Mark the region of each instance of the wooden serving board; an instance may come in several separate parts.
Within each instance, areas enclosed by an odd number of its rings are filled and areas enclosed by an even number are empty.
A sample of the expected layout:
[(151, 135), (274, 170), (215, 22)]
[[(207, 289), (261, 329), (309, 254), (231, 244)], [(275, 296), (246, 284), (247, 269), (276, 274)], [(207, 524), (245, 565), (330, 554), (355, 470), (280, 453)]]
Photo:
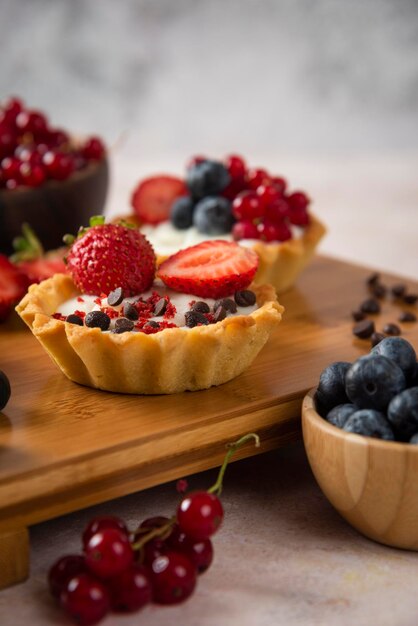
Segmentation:
[[(261, 438), (261, 447), (257, 449), (250, 445), (241, 450), (236, 459), (269, 450), (299, 438), (301, 401), (307, 390), (316, 384), (321, 370), (333, 360), (353, 360), (370, 349), (370, 342), (353, 339), (351, 313), (367, 295), (365, 280), (370, 272), (365, 268), (326, 258), (317, 258), (305, 272), (294, 289), (279, 297), (286, 310), (283, 321), (253, 364), (245, 373), (227, 384), (204, 391), (165, 396), (132, 396), (105, 392), (83, 387), (70, 381), (58, 370), (26, 327), (15, 317), (0, 329), (0, 368), (8, 374), (12, 388), (12, 397), (0, 417), (0, 587), (22, 580), (27, 574), (27, 527), (32, 524), (170, 480), (219, 465), (224, 455), (225, 444), (248, 432), (257, 431)], [(396, 322), (400, 308), (389, 301), (384, 301), (382, 314), (374, 318), (379, 329), (388, 321)], [(418, 324), (404, 324), (404, 336), (418, 346)], [(382, 277), (390, 286), (400, 279)]]

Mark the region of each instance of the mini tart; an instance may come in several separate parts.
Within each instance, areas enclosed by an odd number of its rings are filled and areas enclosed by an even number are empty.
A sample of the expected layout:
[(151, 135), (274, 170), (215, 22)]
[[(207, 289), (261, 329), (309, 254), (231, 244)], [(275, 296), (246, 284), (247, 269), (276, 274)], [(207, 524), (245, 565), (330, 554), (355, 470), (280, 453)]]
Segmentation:
[[(308, 264), (313, 255), (318, 244), (326, 232), (326, 227), (310, 212), (310, 223), (303, 230), (300, 236), (283, 242), (274, 242), (266, 243), (260, 240), (253, 243), (250, 247), (259, 255), (259, 266), (254, 281), (255, 285), (272, 284), (279, 295), (293, 286), (299, 275)], [(140, 228), (141, 224), (134, 214), (113, 219), (115, 223), (122, 221), (129, 222)], [(158, 255), (157, 249), (157, 266), (161, 264), (169, 255)]]
[(30, 287), (28, 292), (15, 309), (53, 360), (68, 378), (80, 384), (108, 391), (136, 394), (167, 394), (204, 389), (227, 382), (240, 374), (249, 366), (268, 339), (270, 332), (280, 323), (284, 309), (277, 301), (273, 287), (267, 284), (253, 288), (259, 308), (250, 314), (228, 317), (215, 324), (190, 328), (167, 328), (155, 334), (131, 333), (118, 334), (103, 332), (98, 328), (90, 328), (69, 323), (51, 317), (63, 302), (80, 294), (69, 275), (57, 274), (51, 278)]

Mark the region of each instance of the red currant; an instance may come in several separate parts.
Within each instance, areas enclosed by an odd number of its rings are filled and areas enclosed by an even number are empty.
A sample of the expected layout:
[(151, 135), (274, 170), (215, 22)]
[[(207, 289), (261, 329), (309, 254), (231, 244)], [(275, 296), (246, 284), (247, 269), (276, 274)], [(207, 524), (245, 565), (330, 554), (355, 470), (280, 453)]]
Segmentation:
[(70, 579), (79, 574), (87, 572), (87, 569), (84, 556), (78, 555), (70, 555), (61, 557), (58, 561), (56, 561), (49, 571), (48, 578), (50, 591), (53, 596), (58, 598), (60, 594), (66, 587)]
[(75, 166), (73, 156), (59, 152), (47, 151), (43, 157), (43, 163), (46, 168), (49, 177), (58, 180), (66, 180), (73, 172)]
[(5, 180), (13, 179), (18, 180), (20, 179), (20, 171), (21, 161), (14, 157), (5, 157), (1, 162), (1, 167), (3, 174)]
[(22, 163), (20, 167), (20, 176), (21, 184), (24, 185), (35, 188), (43, 184), (46, 178), (45, 172), (42, 166), (38, 165), (32, 165), (29, 163)]
[(69, 143), (69, 138), (68, 134), (64, 131), (60, 129), (52, 129), (54, 130), (49, 130), (48, 134), (46, 138), (49, 146), (53, 148), (60, 147), (64, 145)]
[(279, 198), (278, 200), (272, 203), (266, 208), (265, 215), (265, 220), (270, 222), (277, 223), (289, 218), (289, 206), (285, 199)]
[(20, 185), (20, 181), (12, 178), (6, 180), (4, 185), (7, 190), (15, 190)]
[(277, 189), (280, 193), (280, 194), (284, 194), (284, 193), (286, 189), (287, 183), (285, 179), (281, 177), (272, 177), (271, 182)]
[(131, 612), (139, 610), (151, 601), (152, 597), (152, 590), (149, 570), (145, 567), (134, 563), (130, 568), (123, 572), (117, 577), (108, 581), (110, 587), (112, 608), (114, 611)]
[(79, 574), (69, 580), (65, 590), (61, 592), (60, 599), (61, 604), (65, 611), (81, 625), (86, 626), (97, 623), (108, 613), (110, 606), (110, 600), (108, 592), (102, 583), (96, 580), (91, 576), (87, 574)]
[(98, 160), (102, 159), (105, 153), (105, 148), (103, 143), (100, 138), (96, 137), (92, 137), (87, 140), (83, 146), (82, 145), (81, 153), (84, 158), (88, 160)]
[(244, 220), (235, 223), (232, 228), (232, 236), (235, 241), (238, 241), (242, 239), (259, 239), (259, 233), (256, 225), (252, 221)]
[(281, 195), (275, 186), (271, 184), (263, 185), (257, 188), (256, 193), (259, 195), (261, 202), (265, 209), (274, 203), (281, 199)]
[(197, 576), (196, 568), (186, 556), (180, 553), (170, 551), (154, 560), (151, 567), (151, 580), (153, 588), (153, 598), (154, 602), (167, 605), (180, 603), (190, 596), (194, 589), (196, 584)]
[(270, 177), (266, 170), (258, 168), (256, 169), (252, 169), (248, 171), (247, 176), (247, 183), (249, 188), (255, 190), (262, 185), (269, 184), (271, 181)]
[(187, 534), (190, 538), (197, 540), (203, 540), (208, 538), (214, 534), (218, 529), (222, 521), (224, 513), (222, 505), (218, 497), (214, 494), (209, 493), (205, 491), (199, 491), (185, 496), (182, 500), (177, 510), (177, 520), (181, 530)]
[(0, 122), (5, 121), (6, 123), (14, 126), (17, 116), (23, 109), (23, 105), (20, 99), (16, 98), (10, 98), (2, 105), (2, 109), (0, 118)]
[(133, 551), (128, 538), (125, 533), (115, 528), (105, 528), (92, 536), (85, 547), (86, 563), (88, 568), (99, 577), (104, 579), (118, 575), (129, 567), (133, 561)]
[(225, 160), (225, 165), (230, 175), (232, 180), (239, 179), (237, 180), (242, 180), (245, 178), (247, 167), (245, 162), (243, 158), (239, 156), (235, 155), (229, 155)]
[(207, 160), (207, 157), (201, 155), (197, 155), (190, 158), (186, 165), (186, 170), (190, 169), (195, 166)]
[(47, 120), (44, 114), (40, 112), (32, 110), (33, 111), (21, 111), (17, 116), (16, 121), (16, 125), (18, 129), (21, 133), (31, 133), (35, 136), (41, 136), (46, 132), (47, 128)]
[(308, 213), (306, 209), (302, 208), (290, 208), (290, 222), (295, 225), (302, 227), (307, 226), (310, 222), (310, 218)]
[(118, 517), (114, 516), (100, 516), (92, 519), (84, 531), (82, 537), (83, 547), (85, 548), (93, 535), (102, 530), (110, 528), (116, 529), (128, 536), (128, 530), (123, 520)]
[(208, 569), (213, 559), (213, 548), (211, 540), (207, 539), (202, 541), (196, 541), (188, 538), (186, 534), (176, 527), (170, 536), (167, 541), (168, 546), (173, 550), (186, 555), (195, 566), (199, 574), (202, 573)]
[(308, 197), (304, 192), (296, 191), (291, 194), (286, 198), (291, 208), (295, 210), (307, 209), (308, 205), (309, 205), (310, 201)]
[(292, 238), (292, 233), (289, 227), (285, 222), (277, 223), (266, 222), (258, 225), (259, 235), (261, 239), (267, 242), (277, 241), (282, 242)]
[(17, 143), (17, 137), (15, 133), (12, 129), (7, 126), (2, 125), (0, 128), (0, 159), (13, 153)]
[(264, 209), (259, 195), (253, 191), (242, 191), (235, 199), (232, 204), (232, 212), (235, 218), (239, 220), (252, 220), (261, 218), (264, 214)]

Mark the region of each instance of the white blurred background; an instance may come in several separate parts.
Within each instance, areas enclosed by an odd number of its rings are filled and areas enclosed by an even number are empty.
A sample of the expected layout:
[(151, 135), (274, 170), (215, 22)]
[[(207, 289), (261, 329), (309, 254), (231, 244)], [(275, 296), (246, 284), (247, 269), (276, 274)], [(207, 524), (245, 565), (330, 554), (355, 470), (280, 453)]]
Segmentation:
[(46, 110), (54, 123), (79, 133), (98, 133), (112, 146), (113, 176), (108, 205), (109, 213), (128, 212), (130, 190), (142, 175), (158, 171), (181, 173), (188, 158), (195, 153), (221, 158), (228, 153), (242, 153), (250, 163), (288, 177), (291, 187), (305, 189), (314, 201), (313, 208), (330, 227), (321, 251), (417, 277), (418, 269), (418, 1), (412, 0), (151, 0), (2, 0), (0, 16), (0, 76), (2, 94), (22, 95), (29, 105)]

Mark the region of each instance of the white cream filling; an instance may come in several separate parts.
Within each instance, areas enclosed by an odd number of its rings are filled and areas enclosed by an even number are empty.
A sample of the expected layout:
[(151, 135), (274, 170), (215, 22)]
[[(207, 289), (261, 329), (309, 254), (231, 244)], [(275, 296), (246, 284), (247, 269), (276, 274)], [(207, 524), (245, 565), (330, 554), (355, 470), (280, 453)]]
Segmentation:
[[(190, 302), (195, 301), (202, 301), (206, 302), (212, 312), (215, 299), (209, 298), (203, 298), (189, 294), (185, 294), (177, 292), (166, 287), (160, 280), (156, 280), (152, 287), (149, 291), (142, 293), (140, 296), (126, 297), (120, 305), (111, 307), (117, 311), (121, 311), (125, 303), (138, 301), (139, 297), (144, 300), (151, 296), (153, 292), (157, 292), (161, 297), (165, 296), (169, 296), (171, 302), (177, 310), (173, 318), (166, 318), (166, 321), (175, 324), (179, 327), (185, 327), (185, 313), (190, 310)], [(87, 313), (109, 306), (106, 298), (101, 299), (100, 305), (95, 302), (99, 296), (91, 295), (82, 295), (70, 299), (62, 303), (56, 312), (66, 317), (76, 311), (81, 311)], [(249, 315), (259, 307), (255, 304), (247, 307), (237, 306), (236, 313), (228, 313), (227, 317), (242, 315)], [(164, 318), (164, 316), (154, 316), (149, 319), (160, 323)], [(116, 318), (111, 318), (110, 329), (114, 328)]]

